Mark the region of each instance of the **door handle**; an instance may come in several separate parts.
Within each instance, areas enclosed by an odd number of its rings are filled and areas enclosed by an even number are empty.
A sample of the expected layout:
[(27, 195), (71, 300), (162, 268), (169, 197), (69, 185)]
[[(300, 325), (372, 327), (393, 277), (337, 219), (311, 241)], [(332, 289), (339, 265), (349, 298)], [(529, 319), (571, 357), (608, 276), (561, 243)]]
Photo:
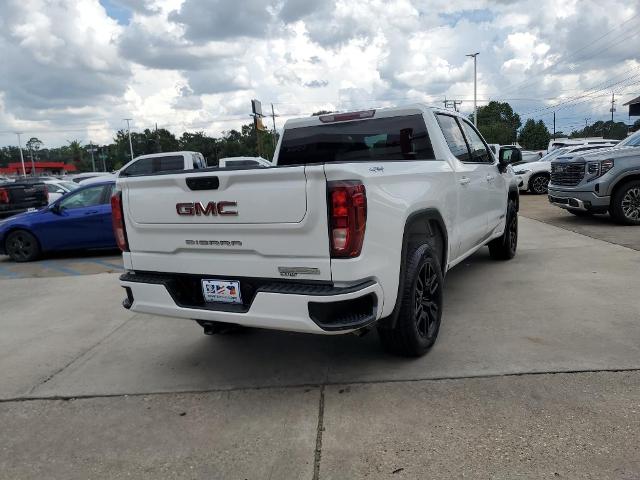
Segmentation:
[(467, 177), (463, 177), (459, 179), (460, 186), (461, 185), (467, 185), (472, 181)]
[(85, 212), (85, 215), (90, 215), (98, 213), (98, 210), (93, 210), (95, 211), (89, 211)]

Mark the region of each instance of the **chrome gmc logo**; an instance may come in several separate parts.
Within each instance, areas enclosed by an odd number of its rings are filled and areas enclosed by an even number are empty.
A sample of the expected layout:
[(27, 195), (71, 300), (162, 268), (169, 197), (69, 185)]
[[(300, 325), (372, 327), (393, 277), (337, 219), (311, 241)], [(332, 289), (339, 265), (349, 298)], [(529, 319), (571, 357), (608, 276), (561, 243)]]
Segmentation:
[(237, 216), (238, 214), (236, 208), (238, 203), (234, 201), (227, 201), (213, 202), (207, 202), (206, 206), (200, 202), (176, 203), (176, 211), (178, 215), (185, 216), (214, 216), (218, 215), (223, 216)]

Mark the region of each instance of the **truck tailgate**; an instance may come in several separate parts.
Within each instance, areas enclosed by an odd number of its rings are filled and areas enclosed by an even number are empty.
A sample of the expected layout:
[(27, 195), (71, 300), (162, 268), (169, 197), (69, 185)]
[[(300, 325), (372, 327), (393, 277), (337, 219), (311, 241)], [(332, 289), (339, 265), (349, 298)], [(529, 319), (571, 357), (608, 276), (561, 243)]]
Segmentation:
[(123, 194), (126, 230), (128, 239), (130, 264), (133, 270), (210, 275), (216, 278), (238, 277), (289, 278), (319, 280), (331, 280), (327, 223), (326, 182), (322, 166), (300, 167), (235, 170), (219, 170), (151, 176), (120, 178), (117, 183)]

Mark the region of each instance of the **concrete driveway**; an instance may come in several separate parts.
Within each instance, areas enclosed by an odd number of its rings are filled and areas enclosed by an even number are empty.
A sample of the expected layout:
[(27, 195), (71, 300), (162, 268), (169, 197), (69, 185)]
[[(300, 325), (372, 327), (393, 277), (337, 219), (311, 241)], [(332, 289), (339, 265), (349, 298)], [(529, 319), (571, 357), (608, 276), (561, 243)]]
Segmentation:
[(493, 262), (484, 249), (447, 275), (446, 304), (441, 334), (433, 350), (423, 358), (407, 360), (381, 353), (374, 332), (365, 337), (321, 337), (255, 330), (236, 335), (205, 337), (194, 322), (132, 314), (118, 306), (123, 295), (115, 274), (0, 280), (3, 331), (0, 341), (0, 443), (0, 478), (168, 477), (177, 478), (421, 478), (439, 477), (506, 478), (640, 478), (640, 457), (634, 446), (640, 442), (640, 252), (532, 220), (522, 218), (519, 254), (512, 262)]

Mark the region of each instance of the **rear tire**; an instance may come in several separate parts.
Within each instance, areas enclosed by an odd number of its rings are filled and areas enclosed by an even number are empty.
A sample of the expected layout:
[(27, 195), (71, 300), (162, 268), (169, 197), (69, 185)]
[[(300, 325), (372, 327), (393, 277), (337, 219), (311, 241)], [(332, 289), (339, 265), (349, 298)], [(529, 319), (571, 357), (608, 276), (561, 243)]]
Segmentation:
[(518, 238), (518, 215), (515, 203), (513, 200), (509, 200), (507, 210), (505, 225), (505, 229), (503, 235), (493, 240), (488, 244), (491, 257), (498, 260), (508, 260), (513, 258), (516, 254)]
[(437, 253), (427, 243), (410, 247), (406, 255), (406, 263), (399, 298), (400, 304), (396, 323), (393, 328), (378, 327), (379, 337), (384, 348), (392, 353), (404, 356), (415, 357), (424, 355), (435, 343), (440, 327), (443, 302), (443, 276)]
[(31, 233), (25, 230), (17, 230), (10, 233), (7, 237), (5, 243), (5, 250), (12, 259), (17, 262), (28, 262), (37, 259), (40, 255), (40, 246), (36, 237)]
[(532, 176), (529, 180), (529, 191), (534, 194), (540, 195), (548, 193), (549, 176), (545, 174), (537, 174)]
[(610, 213), (617, 222), (627, 225), (640, 225), (640, 180), (633, 180), (624, 184), (616, 190), (611, 203)]

